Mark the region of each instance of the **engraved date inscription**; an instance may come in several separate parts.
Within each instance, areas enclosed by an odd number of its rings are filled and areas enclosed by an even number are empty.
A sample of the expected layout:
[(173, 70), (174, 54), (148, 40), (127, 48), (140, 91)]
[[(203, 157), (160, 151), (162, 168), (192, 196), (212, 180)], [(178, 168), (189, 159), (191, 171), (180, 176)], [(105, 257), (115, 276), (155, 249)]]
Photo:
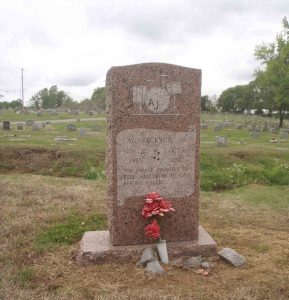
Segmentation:
[(117, 137), (117, 195), (118, 205), (122, 205), (126, 198), (144, 195), (150, 191), (157, 191), (168, 197), (185, 197), (190, 195), (194, 192), (195, 170), (195, 151), (196, 135), (194, 129), (187, 132), (180, 132), (139, 128), (137, 129), (128, 129), (119, 133)]

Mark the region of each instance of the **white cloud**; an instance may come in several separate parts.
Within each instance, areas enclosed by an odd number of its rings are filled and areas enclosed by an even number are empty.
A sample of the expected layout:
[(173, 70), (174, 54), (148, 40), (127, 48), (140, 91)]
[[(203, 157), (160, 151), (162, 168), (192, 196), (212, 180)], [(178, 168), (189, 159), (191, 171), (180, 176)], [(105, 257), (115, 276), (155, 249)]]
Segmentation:
[[(106, 72), (112, 65), (123, 65), (146, 62), (165, 62), (203, 69), (203, 94), (218, 94), (224, 89), (239, 84), (243, 84), (251, 80), (254, 69), (258, 64), (253, 56), (255, 46), (263, 41), (272, 41), (281, 27), (281, 21), (288, 8), (287, 0), (240, 0), (236, 1), (226, 0), (215, 1), (211, 0), (148, 0), (144, 1), (126, 0), (115, 1), (111, 0), (41, 0), (1, 0), (0, 21), (0, 94), (3, 88), (20, 89), (20, 69), (24, 67), (26, 100), (40, 89), (56, 84), (77, 99), (89, 97), (97, 86), (104, 86)], [(19, 92), (5, 94), (6, 99), (19, 98)]]

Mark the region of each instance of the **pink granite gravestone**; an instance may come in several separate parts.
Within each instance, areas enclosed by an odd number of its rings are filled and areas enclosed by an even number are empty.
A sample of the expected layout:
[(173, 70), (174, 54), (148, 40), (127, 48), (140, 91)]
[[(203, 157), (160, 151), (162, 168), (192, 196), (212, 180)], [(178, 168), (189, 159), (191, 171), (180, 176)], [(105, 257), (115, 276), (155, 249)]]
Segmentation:
[(181, 241), (197, 239), (198, 235), (199, 170), (199, 140), (201, 77), (201, 70), (160, 63), (149, 63), (122, 67), (113, 67), (108, 71), (106, 84), (107, 92), (107, 102), (108, 124), (106, 169), (108, 181), (108, 214), (110, 235), (113, 245), (123, 245), (147, 243), (150, 241), (144, 235), (145, 222), (141, 216), (141, 211), (144, 197), (148, 192), (155, 191), (171, 201), (176, 211), (168, 215), (160, 221), (162, 238), (168, 241)]
[(150, 192), (155, 191), (172, 202), (175, 212), (169, 213), (160, 221), (162, 239), (166, 239), (170, 258), (198, 254), (216, 254), (216, 243), (198, 223), (199, 189), (199, 155), (201, 70), (160, 63), (146, 63), (131, 66), (113, 67), (108, 71), (106, 80), (107, 134), (106, 174), (108, 182), (108, 215), (109, 231), (96, 231), (86, 232), (82, 239), (78, 259), (95, 262), (137, 260), (147, 244), (154, 242), (145, 237), (144, 229), (147, 222), (141, 215), (145, 195)]

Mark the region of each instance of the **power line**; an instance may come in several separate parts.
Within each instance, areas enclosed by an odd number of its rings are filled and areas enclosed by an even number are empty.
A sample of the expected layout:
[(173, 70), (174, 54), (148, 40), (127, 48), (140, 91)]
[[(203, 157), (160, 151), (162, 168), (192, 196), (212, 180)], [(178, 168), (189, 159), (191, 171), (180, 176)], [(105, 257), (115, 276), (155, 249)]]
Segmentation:
[(0, 91), (3, 92), (8, 92), (6, 93), (13, 92), (19, 92), (22, 90), (18, 89), (3, 89), (5, 88), (1, 89), (0, 87)]

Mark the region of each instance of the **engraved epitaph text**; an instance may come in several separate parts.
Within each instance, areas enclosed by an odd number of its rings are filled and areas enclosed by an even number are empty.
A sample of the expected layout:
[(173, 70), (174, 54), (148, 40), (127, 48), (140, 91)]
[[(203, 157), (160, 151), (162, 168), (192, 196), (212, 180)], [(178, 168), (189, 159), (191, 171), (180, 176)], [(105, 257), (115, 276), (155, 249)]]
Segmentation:
[(124, 205), (126, 198), (144, 195), (148, 191), (152, 191), (156, 190), (168, 197), (186, 197), (192, 194), (194, 190), (194, 178), (195, 160), (194, 151), (196, 135), (195, 131), (183, 132), (179, 132), (162, 130), (144, 129), (139, 128), (137, 129), (129, 129), (121, 131), (117, 137), (117, 195), (118, 205)]

